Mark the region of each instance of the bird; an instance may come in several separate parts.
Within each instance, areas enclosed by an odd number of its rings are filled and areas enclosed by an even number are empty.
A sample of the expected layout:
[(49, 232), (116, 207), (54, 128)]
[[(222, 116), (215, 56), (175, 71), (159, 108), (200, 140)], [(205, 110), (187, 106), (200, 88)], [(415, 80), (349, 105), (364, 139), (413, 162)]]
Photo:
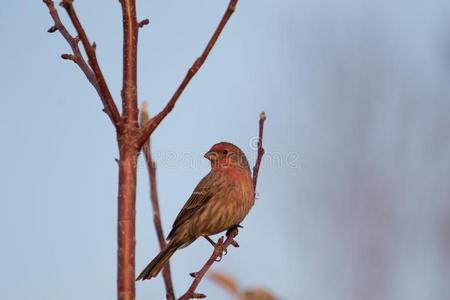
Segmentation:
[(207, 175), (202, 178), (177, 216), (167, 238), (168, 242), (158, 255), (153, 259), (139, 275), (136, 280), (146, 280), (157, 276), (173, 254), (179, 249), (186, 247), (200, 237), (204, 237), (213, 243), (209, 236), (238, 227), (254, 205), (255, 196), (251, 173), (248, 161), (244, 153), (240, 148), (229, 142), (221, 142), (211, 146), (211, 149), (203, 156), (210, 161), (211, 169)]

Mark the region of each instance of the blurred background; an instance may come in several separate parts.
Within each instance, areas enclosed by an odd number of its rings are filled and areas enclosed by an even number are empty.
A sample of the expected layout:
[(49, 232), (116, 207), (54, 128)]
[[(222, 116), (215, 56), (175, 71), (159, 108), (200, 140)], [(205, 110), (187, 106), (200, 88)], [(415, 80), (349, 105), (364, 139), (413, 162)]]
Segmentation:
[[(450, 4), (449, 0), (410, 1), (242, 0), (202, 69), (190, 84), (173, 111), (152, 135), (154, 155), (157, 162), (160, 203), (164, 229), (167, 234), (177, 213), (209, 166), (202, 156), (212, 144), (226, 139), (240, 146), (254, 163), (258, 116), (261, 111), (267, 112), (264, 159), (257, 188), (258, 199), (237, 238), (242, 247), (233, 250), (212, 268), (233, 276), (241, 287), (265, 287), (282, 299), (392, 300), (450, 299), (450, 42)], [(0, 126), (2, 165), (0, 169), (1, 203), (0, 289), (4, 299), (38, 300), (115, 299), (116, 283), (117, 151), (113, 127), (101, 108), (97, 95), (76, 65), (59, 57), (70, 49), (60, 35), (45, 32), (53, 23), (42, 1), (7, 1), (0, 10), (2, 115)], [(139, 99), (148, 101), (152, 115), (160, 111), (206, 43), (228, 5), (228, 1), (138, 1), (138, 19), (149, 18), (151, 24), (139, 32)], [(116, 100), (120, 100), (122, 35), (120, 7), (118, 1), (78, 1), (74, 3), (91, 40), (96, 42), (99, 61)], [(152, 219), (147, 172), (141, 156), (138, 174), (136, 272), (140, 271), (158, 250)], [(180, 296), (192, 280), (188, 274), (199, 269), (211, 252), (211, 245), (200, 239), (190, 247), (178, 252), (171, 261), (176, 295)], [(161, 278), (137, 284), (137, 299), (164, 299), (163, 283)], [(197, 289), (212, 299), (231, 299), (219, 286), (206, 278)]]

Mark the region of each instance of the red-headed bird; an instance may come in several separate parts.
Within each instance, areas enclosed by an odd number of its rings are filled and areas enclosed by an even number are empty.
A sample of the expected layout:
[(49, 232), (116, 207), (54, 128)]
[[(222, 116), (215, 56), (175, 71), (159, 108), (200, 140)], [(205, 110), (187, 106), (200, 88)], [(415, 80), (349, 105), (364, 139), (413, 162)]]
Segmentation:
[(147, 266), (135, 280), (146, 280), (156, 276), (165, 265), (173, 254), (179, 249), (187, 246), (202, 236), (206, 237), (223, 231), (238, 226), (249, 212), (254, 203), (254, 190), (249, 165), (244, 153), (236, 146), (227, 142), (222, 142), (215, 145), (203, 156), (211, 161), (211, 170), (197, 185), (192, 194), (179, 213), (167, 238), (169, 242), (165, 247)]

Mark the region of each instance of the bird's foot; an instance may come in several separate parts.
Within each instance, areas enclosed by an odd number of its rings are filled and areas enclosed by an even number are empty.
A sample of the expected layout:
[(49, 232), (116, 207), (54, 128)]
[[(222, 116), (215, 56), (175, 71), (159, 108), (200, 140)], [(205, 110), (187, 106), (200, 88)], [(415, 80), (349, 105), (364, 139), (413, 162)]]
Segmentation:
[[(214, 261), (218, 262), (222, 260), (223, 255), (227, 255), (227, 251), (226, 247), (223, 247), (223, 237), (220, 238), (217, 243), (212, 240), (209, 236), (205, 235), (203, 237), (212, 245), (219, 254), (216, 260)], [(232, 239), (230, 243), (233, 247), (240, 247), (240, 246), (236, 240), (233, 239), (238, 235), (238, 228), (243, 228), (243, 226), (239, 225), (231, 227), (227, 230), (226, 235), (229, 239), (231, 237)]]
[(219, 254), (217, 258), (215, 260), (216, 262), (220, 262), (222, 259), (223, 255), (226, 255), (227, 253), (227, 249), (223, 247), (223, 238), (220, 239), (218, 243), (217, 242), (215, 248), (219, 253)]
[(231, 245), (237, 248), (237, 247), (241, 247), (240, 246), (236, 240), (234, 240), (234, 236), (235, 237), (237, 236), (239, 232), (238, 228), (243, 228), (243, 226), (239, 225), (236, 226), (228, 229), (226, 235), (228, 237), (232, 236), (233, 238), (230, 244)]
[(218, 239), (217, 243), (214, 243), (214, 252), (216, 256), (215, 262), (220, 262), (222, 259), (223, 255), (225, 255), (227, 254), (227, 250), (225, 246), (224, 248), (224, 238), (223, 236)]
[[(209, 236), (204, 236), (205, 239), (215, 248), (219, 247), (218, 246), (218, 243), (214, 242)], [(227, 253), (227, 249), (223, 249), (224, 255), (228, 254)]]
[(218, 259), (216, 260), (217, 262), (221, 260), (223, 255), (227, 255), (227, 249), (224, 249), (221, 244), (215, 242), (208, 236), (202, 236), (216, 249), (221, 248), (223, 248), (218, 250), (222, 251), (219, 253), (221, 253)]

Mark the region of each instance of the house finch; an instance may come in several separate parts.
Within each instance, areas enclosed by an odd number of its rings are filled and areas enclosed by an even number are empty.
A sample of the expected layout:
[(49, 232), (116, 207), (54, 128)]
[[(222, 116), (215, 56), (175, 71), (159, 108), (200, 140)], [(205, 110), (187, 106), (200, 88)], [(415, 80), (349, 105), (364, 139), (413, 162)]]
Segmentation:
[(167, 238), (169, 243), (148, 265), (135, 280), (145, 280), (156, 276), (175, 252), (179, 249), (187, 246), (201, 236), (207, 237), (238, 226), (250, 210), (254, 203), (254, 191), (249, 164), (243, 152), (235, 145), (225, 142), (216, 144), (203, 156), (211, 161), (211, 170), (199, 183), (175, 219), (172, 229)]

